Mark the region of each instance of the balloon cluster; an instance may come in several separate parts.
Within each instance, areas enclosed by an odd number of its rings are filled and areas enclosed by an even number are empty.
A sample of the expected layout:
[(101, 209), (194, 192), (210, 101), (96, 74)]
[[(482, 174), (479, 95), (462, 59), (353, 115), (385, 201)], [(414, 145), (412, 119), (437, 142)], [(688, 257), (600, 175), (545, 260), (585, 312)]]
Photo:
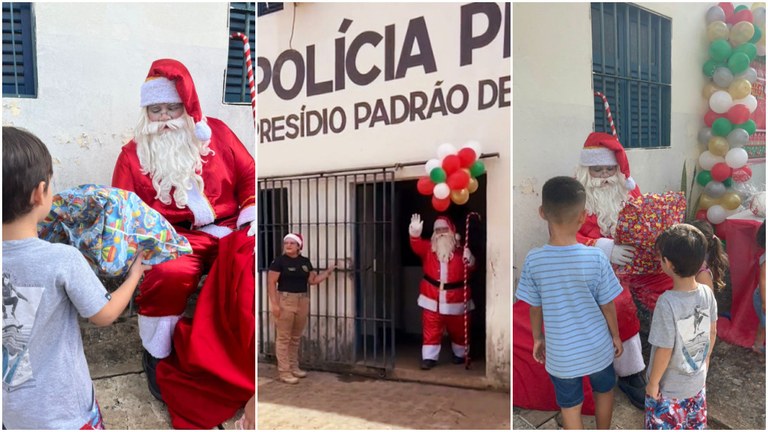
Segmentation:
[(478, 158), (481, 153), (479, 143), (473, 141), (467, 143), (464, 147), (457, 151), (455, 147), (449, 143), (441, 144), (437, 150), (437, 158), (428, 160), (425, 165), (426, 176), (419, 178), (417, 185), (418, 192), (426, 196), (432, 196), (432, 207), (439, 212), (445, 212), (452, 202), (458, 205), (464, 205), (469, 199), (469, 195), (477, 190), (478, 186), (477, 177), (485, 173), (485, 166)]
[(755, 3), (752, 8), (742, 5), (735, 8), (731, 3), (723, 2), (707, 10), (706, 17), (710, 59), (703, 65), (703, 73), (712, 79), (704, 85), (703, 95), (710, 105), (704, 117), (705, 127), (699, 131), (698, 140), (708, 148), (699, 156), (699, 164), (703, 170), (697, 176), (697, 181), (704, 189), (696, 215), (696, 219), (706, 219), (713, 224), (720, 224), (729, 215), (735, 213), (741, 204), (741, 196), (732, 189), (733, 182), (747, 182), (753, 174), (747, 165), (748, 155), (743, 147), (756, 130), (756, 122), (750, 118), (759, 105), (752, 93), (752, 85), (757, 81), (757, 71), (749, 65), (758, 56), (765, 56), (765, 29), (766, 9), (763, 4)]

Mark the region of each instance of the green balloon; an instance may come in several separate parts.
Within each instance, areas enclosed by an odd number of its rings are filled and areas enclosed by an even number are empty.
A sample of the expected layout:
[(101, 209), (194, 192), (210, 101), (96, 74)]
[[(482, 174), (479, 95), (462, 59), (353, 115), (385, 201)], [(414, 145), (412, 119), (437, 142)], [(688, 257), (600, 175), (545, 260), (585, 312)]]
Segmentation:
[(443, 168), (439, 167), (437, 167), (432, 169), (430, 173), (430, 178), (433, 183), (437, 184), (442, 183), (446, 181), (447, 176)]
[(725, 187), (731, 187), (733, 183), (733, 181), (731, 177), (729, 177), (722, 182)]
[(713, 77), (715, 69), (721, 65), (722, 64), (712, 59), (708, 59), (704, 64), (702, 69), (705, 76), (709, 77)]
[(756, 58), (757, 54), (757, 50), (756, 46), (752, 43), (745, 43), (738, 46), (733, 52), (740, 52), (746, 54), (748, 57), (750, 62)]
[(470, 173), (472, 177), (476, 178), (485, 173), (485, 166), (483, 162), (479, 160), (478, 160), (474, 162), (470, 168)]
[(712, 134), (717, 136), (726, 137), (733, 129), (733, 124), (726, 118), (722, 117), (715, 120), (711, 126), (711, 130)]
[(739, 12), (741, 10), (749, 9), (749, 7), (745, 5), (738, 5), (740, 6), (736, 6), (734, 10), (734, 13)]
[(748, 42), (753, 44), (758, 42), (761, 39), (762, 35), (762, 30), (756, 25), (752, 27), (754, 27), (754, 35)]
[(709, 51), (710, 57), (716, 61), (721, 62), (727, 60), (732, 53), (732, 49), (730, 43), (723, 39), (719, 39), (714, 41), (710, 44)]
[(712, 177), (710, 171), (705, 170), (700, 172), (697, 176), (697, 182), (702, 186), (706, 186), (711, 180), (712, 182)]
[(728, 59), (728, 67), (733, 74), (736, 75), (741, 73), (747, 70), (749, 66), (750, 60), (748, 55), (742, 52), (734, 52)]
[(756, 125), (754, 121), (750, 119), (746, 122), (735, 126), (738, 128), (741, 128), (748, 132), (749, 136), (755, 133), (756, 129)]

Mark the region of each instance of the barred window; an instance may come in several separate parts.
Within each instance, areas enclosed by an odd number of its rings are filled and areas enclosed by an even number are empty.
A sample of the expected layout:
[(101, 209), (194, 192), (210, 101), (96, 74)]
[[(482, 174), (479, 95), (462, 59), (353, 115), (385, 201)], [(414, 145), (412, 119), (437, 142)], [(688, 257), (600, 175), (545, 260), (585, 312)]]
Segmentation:
[(2, 80), (3, 88), (3, 97), (37, 97), (34, 29), (31, 3), (22, 3), (2, 2), (2, 24), (3, 46), (2, 52), (3, 58), (2, 62), (3, 76)]
[[(247, 69), (242, 40), (238, 39), (230, 39), (229, 45), (227, 67), (225, 79), (224, 102), (234, 104), (251, 104), (251, 97)], [(230, 3), (229, 16), (229, 25), (230, 33), (239, 32), (247, 35), (253, 56), (255, 43), (255, 3)]]
[(283, 9), (283, 3), (269, 2), (258, 2), (258, 15), (259, 17), (264, 15), (278, 11)]

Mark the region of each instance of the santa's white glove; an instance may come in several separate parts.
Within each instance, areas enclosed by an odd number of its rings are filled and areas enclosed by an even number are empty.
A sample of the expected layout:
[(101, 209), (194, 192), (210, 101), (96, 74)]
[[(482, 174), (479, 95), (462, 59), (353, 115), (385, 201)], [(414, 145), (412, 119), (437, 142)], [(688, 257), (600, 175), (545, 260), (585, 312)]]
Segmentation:
[(609, 259), (612, 264), (619, 265), (626, 265), (631, 263), (634, 257), (636, 249), (632, 246), (624, 245), (615, 245), (614, 240), (606, 238), (601, 238), (596, 241), (595, 246), (601, 249)]
[(256, 220), (252, 221), (251, 220), (249, 231), (248, 229), (247, 235), (249, 236), (253, 236), (255, 235), (257, 231), (257, 227)]
[(421, 219), (420, 214), (413, 214), (411, 220), (409, 227), (409, 235), (412, 237), (420, 237), (423, 230), (423, 222)]
[(469, 267), (474, 266), (475, 260), (475, 258), (468, 247), (465, 247), (463, 253), (463, 260)]

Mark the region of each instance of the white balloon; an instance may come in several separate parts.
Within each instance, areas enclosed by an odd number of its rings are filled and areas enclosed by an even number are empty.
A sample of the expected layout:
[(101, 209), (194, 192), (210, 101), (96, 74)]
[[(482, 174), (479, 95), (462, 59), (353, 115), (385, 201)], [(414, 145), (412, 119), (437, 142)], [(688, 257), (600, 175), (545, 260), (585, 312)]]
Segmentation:
[(733, 105), (743, 104), (748, 108), (750, 113), (752, 113), (756, 110), (758, 103), (756, 97), (750, 94), (744, 98), (733, 100)]
[(448, 197), (450, 193), (450, 189), (448, 185), (445, 183), (439, 183), (434, 186), (433, 191), (434, 196), (438, 199), (444, 199)]
[(699, 159), (699, 163), (702, 169), (707, 170), (711, 170), (714, 165), (720, 162), (725, 162), (725, 158), (721, 156), (714, 155), (714, 154), (707, 150), (700, 155)]
[(455, 154), (457, 151), (455, 147), (452, 144), (448, 143), (444, 143), (439, 146), (437, 150), (437, 155), (440, 160), (444, 159), (447, 155)]
[(726, 113), (731, 107), (733, 103), (733, 100), (730, 94), (726, 91), (719, 90), (713, 93), (710, 98), (709, 103), (710, 108), (715, 112), (721, 114)]
[(725, 161), (728, 166), (734, 169), (741, 168), (746, 164), (748, 159), (748, 155), (747, 151), (742, 148), (733, 148), (728, 151), (725, 157)]
[(751, 67), (745, 71), (735, 77), (737, 79), (746, 79), (751, 83), (749, 84), (754, 84), (757, 79), (757, 73), (755, 69)]
[(757, 55), (760, 56), (765, 56), (766, 54), (766, 46), (763, 42), (763, 44), (758, 44), (756, 45), (757, 51)]
[(712, 205), (707, 211), (707, 217), (708, 221), (714, 225), (720, 224), (726, 219), (727, 215), (726, 210), (720, 205)]
[(441, 166), (440, 160), (436, 159), (432, 158), (434, 159), (429, 159), (425, 164), (425, 170), (427, 175), (429, 175), (434, 168), (442, 167)]
[(475, 153), (478, 158), (481, 154), (481, 147), (479, 142), (475, 141), (468, 141), (464, 146), (464, 148), (471, 148)]

